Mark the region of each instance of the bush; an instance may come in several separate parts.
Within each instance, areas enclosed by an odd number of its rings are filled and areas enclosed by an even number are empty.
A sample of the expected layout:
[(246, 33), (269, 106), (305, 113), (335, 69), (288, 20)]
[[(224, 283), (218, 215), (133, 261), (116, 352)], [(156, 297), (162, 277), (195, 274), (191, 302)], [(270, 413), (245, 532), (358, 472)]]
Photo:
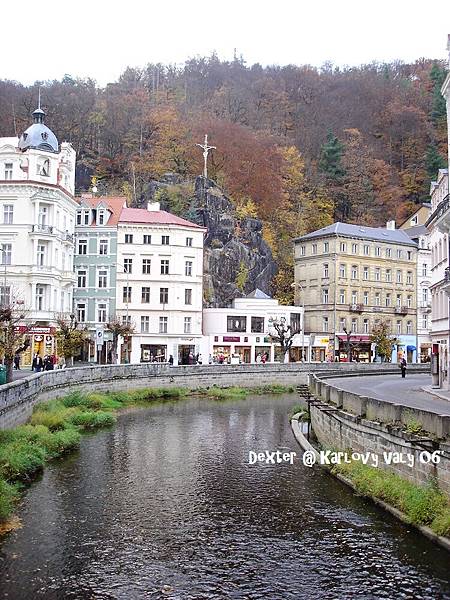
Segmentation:
[(8, 518), (13, 510), (13, 506), (14, 502), (18, 496), (18, 486), (9, 483), (2, 479), (0, 479), (0, 520), (4, 520)]
[(46, 452), (44, 448), (37, 445), (31, 444), (24, 440), (19, 440), (0, 447), (0, 477), (10, 481), (19, 480), (28, 480), (38, 471), (42, 469), (46, 458)]
[(77, 391), (75, 391), (66, 396), (62, 400), (62, 404), (66, 407), (71, 407), (88, 406), (89, 404), (87, 397), (83, 394)]
[(105, 427), (112, 425), (116, 422), (116, 417), (111, 413), (99, 411), (86, 411), (79, 413), (75, 414), (70, 418), (70, 422), (84, 430)]

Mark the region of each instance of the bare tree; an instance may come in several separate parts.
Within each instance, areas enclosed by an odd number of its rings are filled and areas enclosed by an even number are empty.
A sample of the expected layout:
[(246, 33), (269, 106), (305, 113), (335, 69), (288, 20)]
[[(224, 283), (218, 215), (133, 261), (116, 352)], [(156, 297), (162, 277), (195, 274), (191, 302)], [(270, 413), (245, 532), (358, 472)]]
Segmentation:
[(6, 369), (6, 383), (12, 382), (13, 376), (14, 354), (24, 352), (30, 345), (30, 337), (27, 335), (32, 325), (24, 325), (25, 314), (19, 300), (12, 295), (0, 308), (0, 349), (4, 356), (4, 362)]
[(269, 331), (269, 335), (272, 341), (280, 345), (284, 356), (284, 362), (288, 362), (288, 355), (293, 343), (295, 335), (300, 334), (300, 327), (288, 324), (286, 319), (283, 315), (282, 317), (269, 319), (269, 326), (275, 331), (271, 332)]
[(119, 337), (126, 337), (132, 335), (135, 330), (134, 325), (130, 323), (122, 322), (117, 315), (113, 315), (115, 316), (110, 316), (109, 320), (105, 327), (106, 331), (108, 331), (112, 333), (113, 338), (112, 342), (111, 359), (112, 364), (117, 364), (118, 354), (118, 343)]

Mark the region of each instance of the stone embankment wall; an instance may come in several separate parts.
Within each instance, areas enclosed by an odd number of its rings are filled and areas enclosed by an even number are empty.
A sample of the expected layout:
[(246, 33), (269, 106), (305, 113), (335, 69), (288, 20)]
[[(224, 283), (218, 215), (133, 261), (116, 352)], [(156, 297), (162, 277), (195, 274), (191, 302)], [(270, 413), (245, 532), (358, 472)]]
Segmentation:
[(212, 386), (228, 387), (232, 386), (253, 387), (268, 384), (297, 385), (307, 383), (309, 371), (314, 371), (330, 375), (347, 374), (391, 372), (397, 373), (396, 365), (385, 364), (376, 366), (360, 363), (322, 364), (303, 364), (299, 363), (254, 365), (203, 365), (170, 367), (166, 364), (154, 364), (88, 366), (33, 374), (28, 377), (0, 387), (0, 429), (9, 428), (25, 422), (30, 415), (35, 404), (41, 401), (57, 398), (75, 390), (86, 391), (114, 391), (152, 387), (182, 387), (190, 389)]
[[(310, 389), (313, 397), (320, 401), (311, 403), (311, 423), (321, 447), (336, 450), (351, 450), (355, 452), (372, 452), (379, 457), (379, 467), (393, 472), (417, 484), (424, 484), (436, 480), (440, 488), (450, 496), (450, 416), (438, 414), (401, 405), (385, 402), (345, 391), (324, 381), (322, 375), (312, 374), (310, 378)], [(385, 464), (384, 453), (395, 453), (404, 457), (413, 456), (413, 466), (403, 463)], [(442, 452), (438, 464), (421, 462), (421, 452), (426, 451), (431, 453), (437, 450)], [(421, 423), (424, 432), (419, 435), (409, 434), (404, 428), (411, 422)]]

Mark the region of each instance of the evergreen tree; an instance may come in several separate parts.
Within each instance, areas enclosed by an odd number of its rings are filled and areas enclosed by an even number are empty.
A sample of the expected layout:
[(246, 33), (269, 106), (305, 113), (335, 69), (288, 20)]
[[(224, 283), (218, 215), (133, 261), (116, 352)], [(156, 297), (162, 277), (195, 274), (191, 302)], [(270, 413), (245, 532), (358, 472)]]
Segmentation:
[(438, 151), (434, 144), (430, 144), (428, 147), (427, 152), (425, 156), (425, 165), (427, 173), (431, 179), (435, 178), (439, 169), (446, 167), (446, 162), (444, 158)]
[(436, 63), (434, 63), (430, 71), (430, 78), (433, 82), (432, 101), (432, 106), (430, 114), (432, 121), (436, 124), (441, 122), (445, 123), (446, 119), (446, 103), (444, 98), (441, 93), (441, 88), (446, 76), (446, 70), (442, 68)]
[(346, 174), (341, 163), (344, 147), (342, 143), (330, 130), (327, 135), (327, 141), (322, 145), (319, 163), (319, 170), (329, 178), (337, 182)]

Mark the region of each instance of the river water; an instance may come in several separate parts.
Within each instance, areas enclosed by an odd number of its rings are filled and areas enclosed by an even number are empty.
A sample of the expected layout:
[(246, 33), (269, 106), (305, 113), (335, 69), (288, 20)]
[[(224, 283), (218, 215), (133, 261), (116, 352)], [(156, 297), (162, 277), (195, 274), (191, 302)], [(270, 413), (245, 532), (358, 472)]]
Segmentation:
[(300, 452), (289, 427), (287, 412), (298, 400), (293, 396), (271, 396), (219, 402), (203, 399), (164, 403), (122, 414), (115, 428), (84, 437), (79, 452), (50, 465), (26, 493), (19, 512), (24, 527), (5, 537), (0, 547), (0, 597), (14, 599), (103, 599), (138, 600), (147, 598), (192, 599), (331, 599), (431, 599), (450, 598), (450, 555), (368, 502), (355, 496), (342, 484), (317, 468), (308, 469), (298, 460), (292, 465), (248, 465), (248, 452), (281, 449)]

